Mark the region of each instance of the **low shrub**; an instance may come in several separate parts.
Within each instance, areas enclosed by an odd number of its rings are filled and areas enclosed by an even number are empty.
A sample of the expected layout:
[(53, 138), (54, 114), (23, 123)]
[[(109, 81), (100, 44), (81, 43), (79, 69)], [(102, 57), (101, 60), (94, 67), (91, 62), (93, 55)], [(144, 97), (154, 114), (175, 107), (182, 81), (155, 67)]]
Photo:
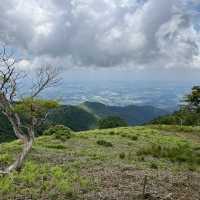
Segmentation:
[(119, 154), (119, 158), (122, 159), (124, 159), (126, 156), (127, 155), (123, 152)]
[(126, 132), (122, 132), (121, 134), (120, 132), (120, 136), (126, 138), (127, 138), (134, 141), (138, 140), (138, 136), (133, 133)]
[(54, 149), (66, 149), (66, 147), (64, 145), (60, 144), (53, 144), (49, 145), (46, 145), (47, 148)]
[(136, 136), (131, 136), (130, 139), (134, 141), (138, 140), (138, 137)]
[(64, 141), (71, 138), (72, 136), (73, 131), (69, 128), (64, 126), (65, 125), (57, 125), (52, 127), (51, 127), (45, 131), (44, 132), (43, 136), (44, 135), (51, 135), (56, 139)]
[(145, 160), (144, 156), (139, 156), (138, 159), (138, 161), (142, 161), (141, 162), (145, 161)]
[(150, 164), (150, 168), (154, 169), (158, 169), (158, 165), (154, 162), (151, 162)]
[(128, 125), (124, 120), (117, 116), (111, 116), (103, 118), (98, 121), (98, 128), (101, 129), (113, 128), (120, 127), (127, 127)]
[(104, 140), (98, 140), (96, 143), (99, 145), (107, 147), (112, 147), (113, 146), (112, 143)]
[(114, 131), (110, 131), (109, 134), (111, 135), (115, 135), (115, 132)]

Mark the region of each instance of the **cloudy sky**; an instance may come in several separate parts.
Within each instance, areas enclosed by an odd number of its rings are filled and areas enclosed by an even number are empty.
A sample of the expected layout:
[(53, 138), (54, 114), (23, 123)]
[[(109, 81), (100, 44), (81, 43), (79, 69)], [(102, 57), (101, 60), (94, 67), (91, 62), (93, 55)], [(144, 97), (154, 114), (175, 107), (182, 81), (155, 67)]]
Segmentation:
[(109, 79), (114, 76), (120, 78), (158, 78), (172, 79), (196, 78), (200, 77), (200, 0), (44, 0), (0, 0), (0, 42), (12, 47), (18, 58), (22, 58), (18, 63), (19, 67), (25, 69), (37, 67), (45, 63), (49, 63), (66, 68), (68, 72), (68, 78), (93, 76), (91, 77), (99, 78), (99, 74)]

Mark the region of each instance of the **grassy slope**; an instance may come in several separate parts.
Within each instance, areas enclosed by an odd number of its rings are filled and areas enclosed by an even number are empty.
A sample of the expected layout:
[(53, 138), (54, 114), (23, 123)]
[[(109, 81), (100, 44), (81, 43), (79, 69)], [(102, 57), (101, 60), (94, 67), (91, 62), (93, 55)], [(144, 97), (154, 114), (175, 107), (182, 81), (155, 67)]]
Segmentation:
[[(184, 128), (160, 126), (145, 126), (147, 127), (122, 128), (81, 132), (65, 142), (53, 139), (53, 136), (44, 136), (36, 139), (33, 149), (20, 173), (14, 173), (10, 176), (6, 177), (0, 177), (0, 200), (15, 199), (60, 199), (58, 200), (67, 199), (135, 199), (139, 200), (142, 193), (142, 184), (145, 174), (148, 178), (146, 192), (146, 199), (163, 199), (168, 196), (171, 199), (194, 200), (199, 198), (200, 192), (200, 134), (198, 128)], [(20, 149), (21, 144), (16, 141), (0, 145), (0, 165), (4, 166), (13, 160), (14, 156)], [(107, 147), (96, 143), (108, 144)]]

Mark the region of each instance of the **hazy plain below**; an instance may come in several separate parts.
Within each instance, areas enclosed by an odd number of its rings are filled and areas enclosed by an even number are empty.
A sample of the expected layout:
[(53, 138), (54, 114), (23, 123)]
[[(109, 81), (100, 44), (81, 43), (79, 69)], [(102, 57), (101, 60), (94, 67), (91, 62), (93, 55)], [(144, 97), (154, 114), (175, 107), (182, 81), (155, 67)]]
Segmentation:
[(184, 95), (188, 93), (193, 85), (199, 84), (196, 82), (180, 82), (152, 81), (96, 81), (64, 81), (58, 88), (50, 89), (43, 94), (43, 96), (60, 100), (62, 103), (75, 105), (85, 101), (101, 102), (107, 105), (115, 105), (120, 106), (133, 105), (149, 105), (168, 110), (168, 111), (172, 111), (176, 109)]

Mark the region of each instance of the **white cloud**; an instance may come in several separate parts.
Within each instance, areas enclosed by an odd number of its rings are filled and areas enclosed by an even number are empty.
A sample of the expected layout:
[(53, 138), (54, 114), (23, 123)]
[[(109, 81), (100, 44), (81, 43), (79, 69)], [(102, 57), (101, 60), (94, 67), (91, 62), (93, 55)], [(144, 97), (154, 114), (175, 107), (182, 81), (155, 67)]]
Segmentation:
[(30, 61), (25, 59), (24, 59), (20, 60), (20, 61), (16, 63), (16, 67), (21, 70), (27, 70), (31, 68), (31, 64), (32, 65)]
[(39, 65), (45, 62), (49, 62), (67, 67), (80, 66), (88, 67), (89, 66), (103, 67), (136, 66), (140, 69), (144, 69), (147, 67), (167, 68), (176, 67), (197, 67), (199, 64), (200, 50), (200, 23), (195, 19), (199, 14), (197, 7), (200, 3), (194, 0), (170, 0), (166, 1), (156, 0), (65, 0), (31, 0), (27, 1), (23, 0), (8, 0), (6, 1), (0, 0), (0, 41), (10, 44), (17, 48), (21, 49), (27, 57), (20, 63), (23, 67), (30, 65), (34, 66)]

